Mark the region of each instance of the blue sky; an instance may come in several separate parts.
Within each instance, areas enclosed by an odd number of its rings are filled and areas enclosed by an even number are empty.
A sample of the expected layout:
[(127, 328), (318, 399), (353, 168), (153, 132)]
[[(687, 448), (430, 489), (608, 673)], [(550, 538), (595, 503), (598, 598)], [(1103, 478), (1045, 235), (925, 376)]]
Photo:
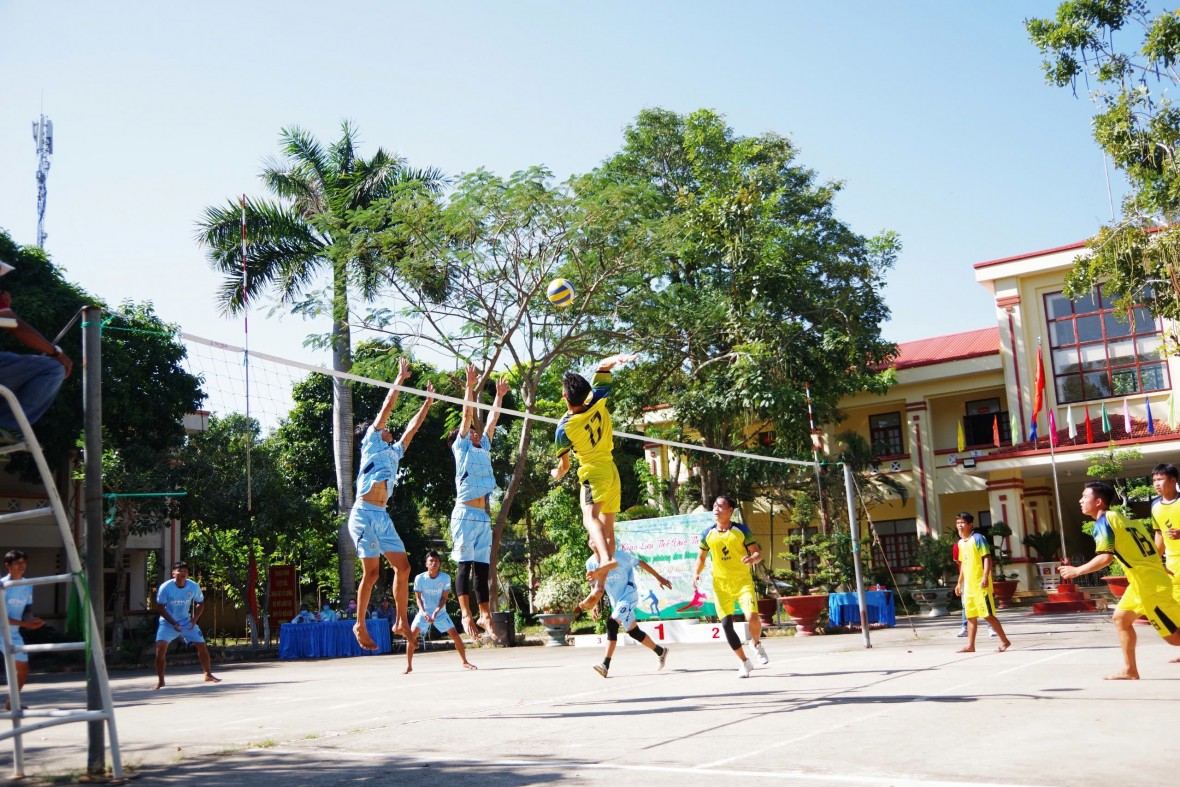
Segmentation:
[[(0, 224), (22, 244), (36, 241), (36, 160), (30, 125), (43, 108), (55, 125), (56, 149), (49, 177), (47, 248), (70, 278), (108, 301), (151, 300), (161, 316), (191, 333), (240, 344), (243, 323), (219, 316), (213, 299), (219, 283), (193, 240), (195, 222), (204, 206), (263, 191), (257, 177), (261, 160), (276, 153), (279, 128), (297, 124), (330, 141), (346, 117), (359, 126), (366, 156), (378, 146), (401, 153), (414, 166), (435, 166), (453, 175), (482, 166), (503, 174), (541, 163), (561, 178), (592, 168), (619, 148), (624, 128), (643, 107), (660, 106), (682, 113), (706, 106), (723, 114), (739, 135), (780, 132), (797, 144), (800, 161), (826, 180), (842, 180), (837, 214), (861, 234), (898, 231), (904, 247), (885, 294), (893, 313), (885, 336), (897, 342), (995, 325), (994, 304), (973, 278), (973, 263), (1081, 241), (1110, 217), (1103, 158), (1090, 136), (1090, 101), (1044, 83), (1038, 54), (1023, 32), (1023, 17), (1053, 15), (1056, 2), (569, 2), (204, 2), (36, 3), (0, 0), (0, 81)], [(251, 348), (318, 364), (327, 358), (300, 347), (301, 337), (326, 327), (256, 310), (250, 320)]]

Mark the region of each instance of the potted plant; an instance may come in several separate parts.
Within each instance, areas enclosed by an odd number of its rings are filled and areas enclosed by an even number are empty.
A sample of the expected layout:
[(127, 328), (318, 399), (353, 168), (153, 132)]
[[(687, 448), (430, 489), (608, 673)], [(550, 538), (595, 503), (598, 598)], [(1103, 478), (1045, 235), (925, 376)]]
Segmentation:
[(994, 544), (998, 538), (999, 543), (995, 545), (993, 557), (993, 594), (998, 608), (1007, 608), (1012, 606), (1012, 600), (1018, 585), (1018, 575), (1014, 573), (1010, 575), (1006, 574), (1004, 569), (1009, 563), (1011, 552), (1007, 539), (1012, 535), (1012, 529), (1002, 520), (998, 520), (991, 525), (990, 534)]
[(919, 538), (913, 562), (919, 567), (916, 576), (919, 587), (911, 591), (911, 596), (920, 606), (920, 614), (929, 617), (942, 617), (948, 615), (947, 604), (953, 589), (945, 584), (947, 576), (958, 569), (953, 556), (953, 541), (952, 537), (925, 535)]
[(588, 586), (583, 578), (560, 573), (548, 575), (539, 583), (534, 599), (534, 607), (542, 611), (536, 616), (544, 626), (549, 638), (545, 646), (565, 646), (573, 612), (588, 590)]
[(757, 604), (757, 610), (763, 626), (770, 626), (775, 624), (774, 617), (775, 613), (778, 608), (780, 595), (775, 581), (776, 577), (773, 573), (754, 566), (753, 577), (758, 595)]
[(1060, 564), (1058, 557), (1060, 552), (1061, 544), (1059, 535), (1057, 531), (1051, 530), (1046, 532), (1027, 535), (1021, 542), (1025, 547), (1036, 552), (1038, 560), (1037, 571), (1042, 589), (1048, 591), (1055, 591), (1059, 585), (1059, 577), (1057, 569)]
[(784, 609), (796, 624), (796, 633), (802, 636), (813, 635), (827, 613), (828, 594), (847, 581), (837, 558), (836, 536), (806, 536), (796, 533), (784, 537), (783, 544), (787, 549), (777, 556), (790, 567), (775, 572), (781, 581), (795, 589), (798, 594), (779, 598)]

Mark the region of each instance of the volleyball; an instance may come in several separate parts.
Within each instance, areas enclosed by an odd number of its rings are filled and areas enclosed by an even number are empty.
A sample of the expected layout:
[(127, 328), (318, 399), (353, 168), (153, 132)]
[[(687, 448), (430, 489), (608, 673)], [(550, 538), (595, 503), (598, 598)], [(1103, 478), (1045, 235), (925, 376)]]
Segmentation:
[(561, 306), (567, 306), (572, 303), (574, 296), (574, 291), (572, 285), (565, 278), (556, 278), (547, 286), (547, 297), (554, 305)]

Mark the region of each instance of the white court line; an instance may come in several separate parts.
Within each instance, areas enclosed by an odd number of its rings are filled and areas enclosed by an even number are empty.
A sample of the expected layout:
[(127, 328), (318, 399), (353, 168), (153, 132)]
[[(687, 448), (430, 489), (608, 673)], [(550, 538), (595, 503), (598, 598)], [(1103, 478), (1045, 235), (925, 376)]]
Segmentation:
[[(764, 771), (726, 769), (725, 776), (731, 779), (748, 778), (752, 781), (767, 779), (813, 783), (904, 785), (920, 785), (924, 787), (1012, 787), (1010, 782), (997, 783), (924, 779), (912, 776), (884, 775), (864, 775), (858, 776), (816, 773), (811, 771), (789, 770)], [(489, 767), (569, 770), (588, 769), (612, 771), (690, 775), (703, 775), (701, 771), (693, 767), (606, 763), (600, 763), (577, 760), (484, 759), (477, 756), (463, 755), (462, 763)], [(276, 747), (248, 750), (295, 755), (306, 754), (310, 751), (353, 761), (360, 759), (387, 760), (390, 755), (385, 752), (343, 751), (336, 748), (309, 746), (300, 748)], [(420, 759), (405, 755), (405, 760), (438, 763), (436, 759)]]
[[(697, 770), (706, 770), (730, 763), (737, 760), (755, 757), (778, 748), (797, 743), (822, 735), (827, 735), (838, 729), (859, 724), (892, 711), (893, 707), (887, 706), (878, 710), (872, 711), (852, 720), (845, 720), (825, 728), (814, 729), (809, 733), (776, 743), (758, 750), (746, 751), (739, 755), (693, 766)], [(918, 702), (949, 694), (979, 683), (992, 680), (996, 675), (1007, 674), (1016, 670), (1035, 665), (1066, 655), (1066, 652), (1056, 652), (1036, 661), (1005, 670), (999, 673), (987, 673), (986, 679), (983, 677), (948, 687), (937, 693), (920, 695), (909, 702)], [(852, 690), (845, 689), (815, 698), (808, 702), (821, 702), (825, 699), (851, 693)]]

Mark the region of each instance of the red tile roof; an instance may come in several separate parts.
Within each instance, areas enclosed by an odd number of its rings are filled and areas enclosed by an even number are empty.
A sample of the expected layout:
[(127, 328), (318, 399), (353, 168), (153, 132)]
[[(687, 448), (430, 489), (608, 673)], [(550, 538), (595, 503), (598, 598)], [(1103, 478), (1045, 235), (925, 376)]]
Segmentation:
[(1000, 348), (998, 327), (983, 329), (913, 341), (898, 343), (898, 353), (890, 364), (893, 369), (901, 369), (917, 367), (998, 354)]

